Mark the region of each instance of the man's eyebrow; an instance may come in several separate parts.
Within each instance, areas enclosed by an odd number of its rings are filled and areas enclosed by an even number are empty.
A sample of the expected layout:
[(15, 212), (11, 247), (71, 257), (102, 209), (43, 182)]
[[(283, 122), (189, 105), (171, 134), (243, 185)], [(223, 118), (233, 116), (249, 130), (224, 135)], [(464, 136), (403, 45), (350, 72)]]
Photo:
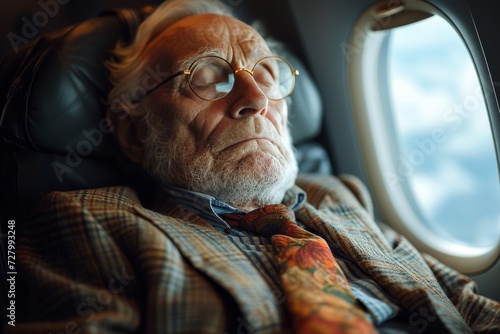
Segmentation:
[(189, 68), (194, 61), (201, 57), (208, 56), (217, 56), (222, 57), (223, 53), (223, 50), (219, 49), (207, 48), (201, 48), (190, 56), (184, 59), (179, 61), (176, 67), (180, 69), (181, 70), (185, 70)]
[(252, 52), (252, 56), (257, 59), (261, 59), (267, 57), (276, 55), (275, 54), (271, 49), (271, 51), (259, 49), (260, 50), (254, 50), (254, 52)]
[[(225, 55), (225, 51), (221, 49), (207, 48), (201, 48), (190, 56), (178, 62), (175, 68), (181, 70), (185, 70), (189, 68), (194, 61), (201, 57), (208, 56), (218, 56), (227, 59), (223, 56)], [(260, 50), (253, 50), (251, 57), (256, 59), (260, 59), (274, 55), (274, 53), (268, 51)]]

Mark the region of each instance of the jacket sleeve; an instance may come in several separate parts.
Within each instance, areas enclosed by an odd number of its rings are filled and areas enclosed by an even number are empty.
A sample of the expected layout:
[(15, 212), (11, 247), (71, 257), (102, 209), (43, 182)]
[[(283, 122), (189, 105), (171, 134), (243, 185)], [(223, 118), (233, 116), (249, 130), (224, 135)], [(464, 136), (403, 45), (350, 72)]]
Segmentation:
[(16, 305), (17, 317), (15, 326), (6, 325), (6, 332), (11, 333), (117, 333), (127, 333), (137, 331), (140, 321), (139, 306), (136, 301), (137, 276), (118, 243), (109, 233), (80, 202), (62, 193), (52, 193), (44, 198), (35, 212), (33, 218), (18, 228), (19, 232), (17, 243), (17, 279), (24, 289), (17, 288)]
[(477, 287), (474, 281), (468, 277), (443, 264), (428, 254), (423, 254), (424, 259), (435, 275), (442, 288), (470, 327), (475, 333), (500, 333), (500, 303), (480, 295), (477, 292)]

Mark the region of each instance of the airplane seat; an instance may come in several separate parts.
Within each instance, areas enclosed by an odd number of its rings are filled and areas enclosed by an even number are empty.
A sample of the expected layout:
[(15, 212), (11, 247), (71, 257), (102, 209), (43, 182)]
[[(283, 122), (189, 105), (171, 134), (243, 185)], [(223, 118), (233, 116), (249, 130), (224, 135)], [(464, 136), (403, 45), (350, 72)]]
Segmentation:
[[(0, 122), (1, 176), (2, 180), (0, 212), (4, 219), (21, 219), (44, 194), (57, 190), (62, 191), (100, 187), (121, 184), (129, 184), (141, 190), (148, 189), (151, 181), (143, 171), (125, 158), (114, 139), (105, 119), (106, 99), (110, 86), (103, 63), (110, 55), (109, 51), (119, 39), (129, 40), (140, 23), (154, 8), (149, 5), (138, 10), (124, 9), (106, 12), (102, 15), (42, 36), (19, 51), (5, 56), (0, 65), (0, 101), (2, 108)], [(321, 101), (318, 91), (305, 68), (295, 56), (285, 55), (300, 72), (292, 98), (290, 114), (290, 125), (302, 172), (331, 173), (327, 152), (311, 140), (319, 131), (321, 120)]]

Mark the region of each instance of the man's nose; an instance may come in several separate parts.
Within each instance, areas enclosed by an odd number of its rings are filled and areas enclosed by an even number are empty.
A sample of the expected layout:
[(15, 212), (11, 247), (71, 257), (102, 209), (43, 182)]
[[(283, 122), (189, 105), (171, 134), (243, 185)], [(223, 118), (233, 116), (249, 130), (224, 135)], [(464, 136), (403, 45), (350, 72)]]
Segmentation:
[(235, 82), (231, 92), (232, 98), (236, 101), (232, 106), (230, 113), (232, 117), (237, 118), (245, 117), (257, 114), (264, 116), (267, 112), (269, 100), (262, 90), (260, 88), (254, 79), (251, 71), (246, 69), (239, 69), (235, 71)]

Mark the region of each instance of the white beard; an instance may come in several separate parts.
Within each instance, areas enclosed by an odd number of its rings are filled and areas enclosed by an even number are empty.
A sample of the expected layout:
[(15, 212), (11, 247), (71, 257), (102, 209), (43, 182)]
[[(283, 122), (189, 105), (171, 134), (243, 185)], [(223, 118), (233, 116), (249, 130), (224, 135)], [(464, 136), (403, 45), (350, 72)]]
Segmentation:
[[(208, 146), (197, 151), (194, 147), (175, 143), (165, 135), (165, 127), (163, 131), (151, 130), (145, 143), (145, 161), (144, 166), (146, 170), (163, 184), (169, 184), (193, 191), (204, 193), (237, 207), (260, 206), (281, 203), (286, 190), (294, 184), (298, 169), (297, 163), (293, 154), (291, 140), (287, 130), (284, 138), (275, 136), (274, 142), (280, 142), (279, 147), (267, 140), (253, 140), (222, 152), (212, 154), (213, 148), (222, 146), (225, 138), (220, 138), (216, 141), (212, 140)], [(262, 124), (256, 126), (252, 124), (250, 128), (263, 128)], [(159, 127), (158, 123), (152, 127)], [(241, 131), (249, 131), (242, 128)]]

